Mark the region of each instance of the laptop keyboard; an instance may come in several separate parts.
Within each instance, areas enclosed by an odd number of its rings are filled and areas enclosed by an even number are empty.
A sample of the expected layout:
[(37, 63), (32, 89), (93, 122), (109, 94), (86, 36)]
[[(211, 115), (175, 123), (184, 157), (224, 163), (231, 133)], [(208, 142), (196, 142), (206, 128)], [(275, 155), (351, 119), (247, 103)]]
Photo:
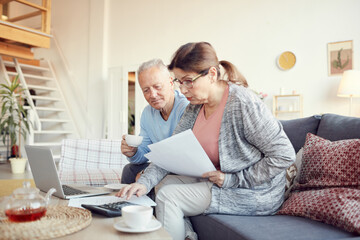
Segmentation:
[(89, 192), (85, 192), (78, 189), (76, 189), (66, 185), (62, 185), (63, 190), (65, 195), (73, 195), (86, 194)]

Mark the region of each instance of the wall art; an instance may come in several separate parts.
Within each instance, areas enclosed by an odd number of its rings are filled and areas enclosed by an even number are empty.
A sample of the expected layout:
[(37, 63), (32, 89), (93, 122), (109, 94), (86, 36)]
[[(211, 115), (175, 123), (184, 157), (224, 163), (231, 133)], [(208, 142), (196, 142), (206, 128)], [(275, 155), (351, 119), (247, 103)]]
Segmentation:
[(344, 71), (353, 69), (353, 42), (351, 39), (350, 41), (346, 41), (338, 42), (328, 43), (328, 64), (329, 76), (339, 75), (343, 75), (342, 74)]

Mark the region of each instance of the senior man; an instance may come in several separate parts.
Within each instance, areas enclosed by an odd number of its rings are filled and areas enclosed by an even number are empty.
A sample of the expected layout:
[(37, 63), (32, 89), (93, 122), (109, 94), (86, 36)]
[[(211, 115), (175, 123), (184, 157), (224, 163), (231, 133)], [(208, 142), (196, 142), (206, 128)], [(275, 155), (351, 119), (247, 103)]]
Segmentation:
[(149, 144), (155, 143), (171, 136), (185, 109), (189, 102), (179, 91), (175, 90), (173, 80), (167, 67), (160, 59), (154, 59), (142, 64), (138, 70), (138, 76), (139, 84), (145, 98), (149, 105), (145, 107), (142, 113), (140, 123), (140, 136), (143, 136), (143, 141), (139, 147), (134, 147), (128, 146), (125, 140), (125, 134), (122, 138), (121, 150), (124, 155), (127, 156), (130, 163), (125, 166), (122, 174), (121, 183), (128, 184), (135, 182), (136, 176), (146, 168), (149, 164), (148, 159), (143, 155), (151, 151), (148, 147)]

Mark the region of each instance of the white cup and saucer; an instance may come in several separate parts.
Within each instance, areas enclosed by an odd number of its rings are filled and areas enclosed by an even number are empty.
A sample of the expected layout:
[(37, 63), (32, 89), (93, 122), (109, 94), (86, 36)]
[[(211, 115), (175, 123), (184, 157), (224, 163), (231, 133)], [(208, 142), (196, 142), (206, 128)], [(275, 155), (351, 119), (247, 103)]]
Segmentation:
[(157, 230), (162, 226), (160, 222), (153, 217), (153, 208), (146, 206), (135, 205), (131, 206), (127, 206), (122, 208), (122, 216), (119, 221), (114, 222), (114, 228), (119, 231), (131, 233), (140, 233), (149, 232)]

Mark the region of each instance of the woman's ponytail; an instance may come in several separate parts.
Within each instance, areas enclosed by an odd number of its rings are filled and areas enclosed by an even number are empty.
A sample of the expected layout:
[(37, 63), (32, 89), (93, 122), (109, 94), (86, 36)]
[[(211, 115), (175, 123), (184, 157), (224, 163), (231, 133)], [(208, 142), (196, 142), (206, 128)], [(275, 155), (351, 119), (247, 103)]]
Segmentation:
[(241, 86), (248, 87), (248, 85), (247, 81), (243, 75), (239, 72), (235, 65), (228, 61), (223, 60), (218, 63), (224, 68), (226, 77), (228, 79), (223, 79), (228, 81)]

